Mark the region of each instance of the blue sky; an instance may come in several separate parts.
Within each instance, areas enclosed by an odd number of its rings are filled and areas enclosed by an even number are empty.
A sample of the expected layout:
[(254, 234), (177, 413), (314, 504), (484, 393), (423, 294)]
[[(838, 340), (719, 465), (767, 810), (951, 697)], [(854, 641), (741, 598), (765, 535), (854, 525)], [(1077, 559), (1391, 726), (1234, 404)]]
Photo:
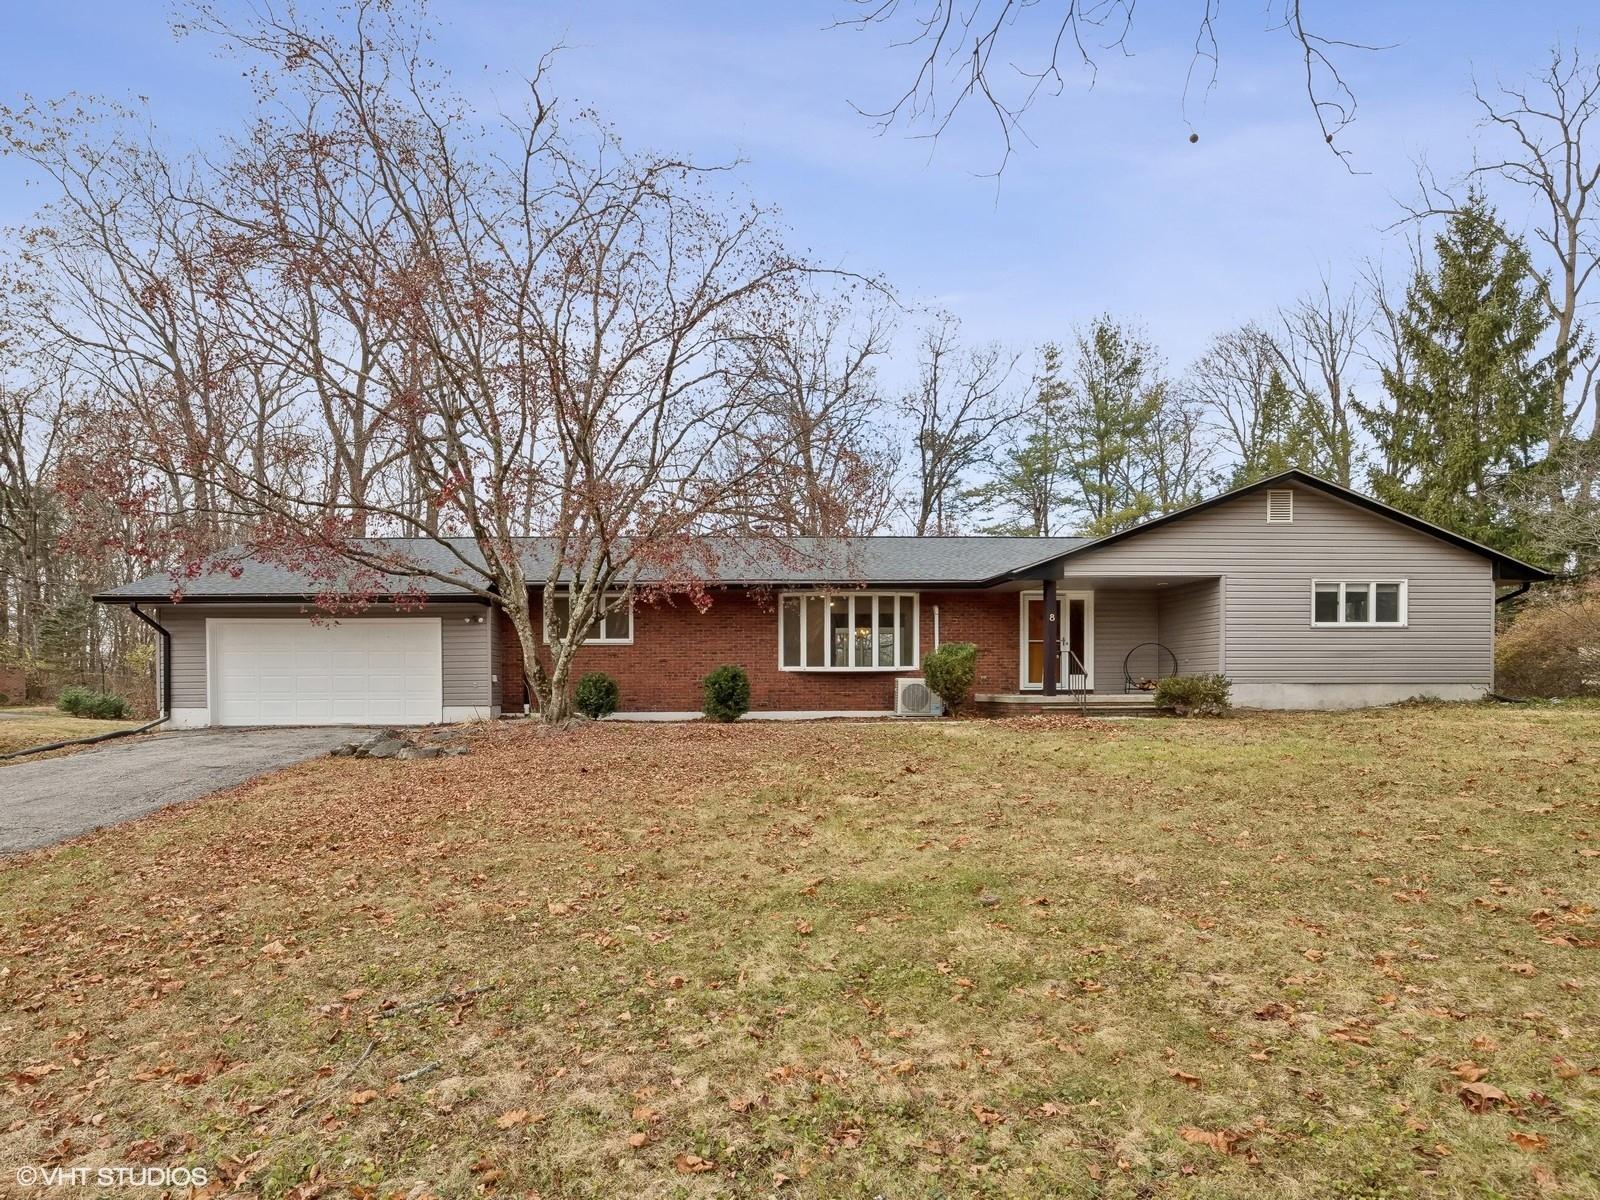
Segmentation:
[[(1395, 47), (1340, 60), (1360, 102), (1359, 120), (1343, 137), (1361, 174), (1351, 174), (1321, 145), (1303, 100), (1292, 44), (1266, 30), (1261, 3), (1224, 5), (1219, 83), (1207, 98), (1191, 97), (1188, 114), (1201, 140), (1191, 146), (1181, 104), (1193, 3), (1140, 6), (1129, 58), (1106, 52), (1094, 90), (1070, 75), (1062, 97), (1040, 101), (1027, 122), (1037, 146), (1022, 149), (998, 182), (987, 176), (998, 148), (988, 127), (965, 123), (934, 147), (896, 131), (881, 136), (849, 106), (881, 104), (903, 85), (911, 62), (887, 49), (885, 32), (829, 29), (848, 0), (788, 0), (784, 3), (648, 3), (641, 0), (457, 0), (440, 3), (439, 56), (468, 93), (491, 105), (557, 40), (568, 46), (555, 66), (555, 91), (565, 102), (594, 104), (630, 143), (717, 161), (743, 157), (746, 190), (779, 209), (795, 243), (828, 262), (887, 277), (910, 304), (943, 306), (962, 318), (970, 335), (1029, 348), (1104, 309), (1143, 322), (1177, 370), (1217, 331), (1271, 311), (1328, 274), (1349, 282), (1365, 259), (1396, 253), (1396, 196), (1410, 195), (1416, 158), (1446, 177), (1470, 165), (1477, 129), (1469, 78), (1518, 80), (1536, 69), (1553, 41), (1578, 36), (1585, 4), (1547, 0), (1424, 0), (1319, 4), (1324, 32)], [(160, 0), (78, 0), (11, 7), (0, 47), (0, 91), (52, 96), (74, 91), (147, 100), (155, 122), (176, 149), (199, 145), (234, 122), (246, 99), (238, 68), (198, 39), (174, 41)], [(0, 223), (20, 221), (39, 201), (15, 163), (0, 161)]]

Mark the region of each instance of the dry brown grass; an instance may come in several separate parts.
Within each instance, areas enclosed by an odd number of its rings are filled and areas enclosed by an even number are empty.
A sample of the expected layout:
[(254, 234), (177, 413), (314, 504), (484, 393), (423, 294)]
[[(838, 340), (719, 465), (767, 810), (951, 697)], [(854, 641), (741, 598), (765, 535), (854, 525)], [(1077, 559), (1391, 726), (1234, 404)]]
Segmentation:
[(11, 715), (0, 717), (0, 754), (63, 740), (87, 737), (120, 729), (134, 728), (140, 721), (106, 721), (77, 717), (49, 708), (36, 707), (24, 709), (12, 708), (0, 711)]
[(794, 726), (599, 726), (548, 738), (527, 727), (492, 729), (467, 759), (412, 763), (321, 760), (199, 804), (0, 865), (0, 1050), (8, 1077), (0, 1121), (8, 1156), (27, 1162), (205, 1165), (245, 1195), (815, 1195), (1317, 1196), (1600, 1195), (1600, 1020), (1595, 882), (1600, 858), (1600, 712), (1438, 707), (1338, 716), (1260, 716), (1213, 723), (1032, 721)]

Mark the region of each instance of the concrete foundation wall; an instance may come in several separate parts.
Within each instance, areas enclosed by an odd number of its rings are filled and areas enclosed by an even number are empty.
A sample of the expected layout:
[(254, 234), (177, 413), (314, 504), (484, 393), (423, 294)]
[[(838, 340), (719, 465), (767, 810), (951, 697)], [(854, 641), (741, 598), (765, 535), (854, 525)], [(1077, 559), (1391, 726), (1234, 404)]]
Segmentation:
[(1342, 683), (1255, 683), (1233, 684), (1232, 697), (1235, 706), (1247, 708), (1301, 710), (1338, 710), (1381, 706), (1411, 699), (1426, 697), (1455, 701), (1473, 701), (1482, 699), (1489, 689), (1487, 684), (1423, 683), (1409, 684), (1383, 683), (1360, 684)]

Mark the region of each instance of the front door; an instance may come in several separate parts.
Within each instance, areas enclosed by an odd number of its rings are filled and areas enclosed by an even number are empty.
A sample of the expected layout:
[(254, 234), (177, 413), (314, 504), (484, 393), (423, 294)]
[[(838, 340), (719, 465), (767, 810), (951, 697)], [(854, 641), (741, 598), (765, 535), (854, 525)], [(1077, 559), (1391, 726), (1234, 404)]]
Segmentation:
[[(1061, 659), (1058, 674), (1059, 685), (1062, 691), (1092, 690), (1093, 668), (1093, 592), (1057, 592), (1061, 633), (1060, 640)], [(1021, 685), (1025, 690), (1042, 688), (1045, 648), (1044, 604), (1041, 592), (1022, 593), (1021, 626)]]

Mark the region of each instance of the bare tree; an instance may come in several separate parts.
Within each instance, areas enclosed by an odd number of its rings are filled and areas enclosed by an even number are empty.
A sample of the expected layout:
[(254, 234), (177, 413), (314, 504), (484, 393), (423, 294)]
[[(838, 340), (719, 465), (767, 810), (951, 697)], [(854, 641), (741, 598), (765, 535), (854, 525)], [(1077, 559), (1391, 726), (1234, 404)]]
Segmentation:
[[(667, 157), (632, 154), (592, 118), (564, 126), (535, 74), (520, 110), (484, 126), (430, 64), (421, 26), (404, 4), (359, 0), (327, 26), (289, 10), (262, 10), (237, 25), (202, 3), (184, 27), (210, 34), (248, 61), (261, 96), (257, 123), (221, 167), (199, 162), (179, 172), (153, 158), (149, 206), (161, 218), (129, 236), (79, 238), (61, 260), (42, 239), (35, 251), (64, 275), (78, 309), (56, 329), (74, 364), (149, 427), (128, 442), (122, 504), (150, 501), (149, 479), (169, 472), (195, 521), (240, 532), (226, 555), (185, 556), (174, 577), (248, 553), (307, 572), (330, 606), (417, 600), (424, 580), (445, 582), (499, 605), (511, 621), (543, 717), (566, 716), (570, 667), (583, 631), (641, 591), (675, 590), (701, 601), (721, 568), (716, 532), (746, 528), (739, 503), (785, 463), (784, 445), (749, 437), (758, 385), (744, 348), (788, 305), (811, 268), (785, 250), (764, 209), (728, 203), (715, 171)], [(30, 128), (23, 151), (48, 166), (85, 220), (114, 210), (128, 173), (101, 175), (95, 131), (63, 117), (52, 131)], [(264, 307), (268, 319), (250, 324), (228, 307), (235, 296)], [(196, 419), (162, 421), (162, 406), (180, 398)], [(177, 230), (183, 251), (152, 256)], [(541, 589), (541, 627), (535, 627), (530, 587)]]
[[(1473, 93), (1484, 113), (1484, 123), (1510, 137), (1510, 153), (1474, 168), (1474, 175), (1493, 173), (1535, 193), (1545, 216), (1534, 228), (1535, 239), (1549, 249), (1556, 269), (1537, 283), (1555, 326), (1553, 364), (1557, 386), (1565, 396), (1576, 381), (1576, 394), (1565, 404), (1560, 427), (1551, 429), (1550, 442), (1553, 454), (1576, 427), (1590, 402), (1600, 361), (1595, 357), (1593, 337), (1583, 328), (1583, 314), (1588, 305), (1584, 293), (1600, 261), (1600, 147), (1591, 143), (1600, 131), (1600, 63), (1556, 47), (1531, 88), (1500, 87), (1493, 98), (1475, 85)], [(1600, 435), (1600, 396), (1594, 396), (1591, 434)]]
[(918, 349), (919, 378), (915, 389), (903, 398), (901, 408), (914, 425), (913, 437), (916, 454), (913, 524), (917, 536), (953, 532), (960, 520), (970, 472), (989, 458), (996, 435), (1017, 420), (1021, 413), (1020, 399), (1008, 391), (1020, 356), (994, 345), (967, 347), (961, 344), (959, 321), (945, 314), (923, 332)]
[(794, 305), (775, 310), (739, 344), (746, 359), (738, 369), (748, 379), (749, 401), (757, 410), (744, 443), (732, 452), (739, 457), (777, 454), (781, 468), (755, 478), (762, 491), (747, 498), (749, 526), (788, 534), (813, 536), (842, 531), (863, 536), (881, 530), (891, 510), (898, 445), (883, 419), (886, 406), (875, 368), (888, 346), (889, 322), (881, 306), (872, 305), (853, 316), (848, 296), (822, 296), (813, 290)]
[[(1487, 159), (1467, 173), (1466, 184), (1485, 176), (1496, 176), (1533, 195), (1540, 217), (1533, 227), (1533, 239), (1549, 253), (1551, 270), (1537, 277), (1538, 291), (1555, 329), (1551, 363), (1565, 404), (1548, 434), (1550, 453), (1559, 454), (1564, 440), (1575, 433), (1588, 414), (1590, 436), (1600, 436), (1600, 357), (1584, 319), (1594, 303), (1586, 294), (1600, 261), (1600, 148), (1593, 143), (1600, 134), (1600, 62), (1558, 46), (1528, 86), (1500, 85), (1491, 93), (1475, 82), (1473, 94), (1483, 114), (1481, 127), (1499, 136), (1506, 149), (1490, 148)], [(1419, 198), (1406, 205), (1406, 220), (1417, 221), (1459, 213), (1465, 203), (1423, 170), (1419, 172)]]
[[(857, 29), (885, 28), (893, 48), (911, 57), (910, 81), (888, 106), (862, 112), (884, 130), (900, 122), (936, 139), (969, 103), (978, 103), (992, 118), (1004, 148), (998, 170), (1003, 170), (1021, 139), (1027, 139), (1022, 120), (1042, 94), (1059, 95), (1065, 86), (1064, 71), (1075, 65), (1094, 83), (1100, 53), (1130, 54), (1136, 4), (1132, 0), (853, 0), (857, 11), (836, 25)], [(1382, 48), (1325, 36), (1306, 24), (1303, 0), (1269, 0), (1266, 10), (1267, 27), (1284, 35), (1300, 62), (1306, 99), (1326, 145), (1348, 166), (1349, 154), (1335, 140), (1355, 119), (1356, 99), (1334, 59), (1338, 51)], [(1191, 56), (1183, 87), (1185, 107), (1195, 85), (1209, 93), (1218, 78), (1220, 0), (1195, 0)]]
[(1205, 353), (1188, 369), (1183, 388), (1204, 413), (1206, 421), (1236, 465), (1234, 481), (1241, 482), (1299, 462), (1304, 453), (1296, 403), (1280, 368), (1281, 354), (1271, 335), (1259, 325), (1250, 324), (1216, 336)]
[(1358, 289), (1337, 294), (1326, 275), (1318, 288), (1278, 312), (1282, 335), (1269, 341), (1279, 364), (1303, 404), (1303, 411), (1317, 444), (1317, 468), (1344, 486), (1351, 486), (1356, 445), (1356, 423), (1352, 420), (1350, 376), (1352, 367), (1374, 317)]

